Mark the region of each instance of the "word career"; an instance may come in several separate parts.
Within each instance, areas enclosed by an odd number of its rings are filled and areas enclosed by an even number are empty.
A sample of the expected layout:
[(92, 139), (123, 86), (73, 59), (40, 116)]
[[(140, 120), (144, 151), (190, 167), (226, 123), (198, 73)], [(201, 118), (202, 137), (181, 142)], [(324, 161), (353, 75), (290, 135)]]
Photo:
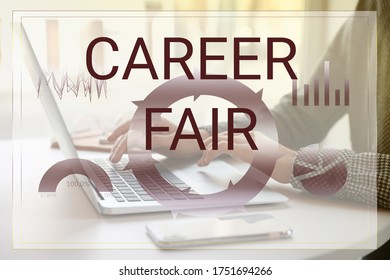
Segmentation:
[[(269, 37), (266, 42), (267, 46), (267, 79), (273, 79), (274, 75), (274, 64), (281, 63), (284, 67), (292, 79), (297, 79), (297, 78), (290, 64), (296, 53), (296, 46), (292, 40), (284, 37)], [(187, 64), (188, 59), (192, 56), (194, 50), (191, 42), (187, 39), (180, 37), (172, 37), (168, 38), (164, 38), (164, 79), (170, 79), (170, 68), (172, 63), (179, 63), (188, 79), (195, 79)], [(153, 79), (159, 79), (147, 47), (143, 38), (139, 37), (135, 42), (126, 67), (123, 72), (122, 79), (128, 79), (131, 71), (134, 69), (147, 69)], [(207, 61), (223, 61), (225, 56), (218, 54), (209, 54), (206, 47), (210, 44), (222, 44), (227, 43), (227, 37), (200, 37), (200, 79), (227, 79), (227, 75), (223, 74), (208, 74), (207, 69)], [(249, 43), (260, 44), (260, 37), (240, 37), (233, 39), (233, 55), (234, 79), (261, 79), (260, 73), (242, 74), (240, 67), (240, 61), (253, 61), (258, 60), (258, 55), (240, 54), (240, 45)], [(100, 74), (95, 71), (92, 60), (94, 47), (99, 44), (109, 44), (114, 52), (118, 52), (119, 48), (116, 42), (112, 39), (108, 37), (98, 37), (91, 41), (86, 52), (86, 65), (89, 72), (94, 78), (101, 80), (106, 80), (114, 77), (118, 73), (119, 65), (113, 65), (108, 74)], [(288, 55), (284, 57), (274, 57), (274, 44), (285, 44), (289, 49)], [(185, 47), (186, 53), (180, 57), (171, 57), (171, 47), (175, 44), (180, 44)], [(142, 56), (146, 63), (135, 63), (136, 59)]]

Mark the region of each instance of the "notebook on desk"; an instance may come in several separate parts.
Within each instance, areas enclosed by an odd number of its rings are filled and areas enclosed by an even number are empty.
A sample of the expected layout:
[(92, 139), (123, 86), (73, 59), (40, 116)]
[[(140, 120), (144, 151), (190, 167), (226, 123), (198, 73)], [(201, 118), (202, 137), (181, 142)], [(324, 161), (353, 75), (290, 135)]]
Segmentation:
[[(226, 189), (230, 182), (238, 181), (243, 175), (239, 169), (223, 159), (217, 159), (210, 164), (207, 169), (201, 169), (193, 162), (180, 162), (167, 160), (161, 161), (155, 165), (157, 169), (140, 168), (144, 171), (135, 174), (134, 170), (124, 168), (128, 160), (124, 157), (121, 162), (114, 164), (104, 158), (92, 160), (101, 166), (110, 179), (113, 186), (112, 192), (102, 193), (97, 191), (92, 181), (88, 181), (88, 184), (81, 184), (85, 192), (96, 209), (99, 213), (111, 215), (165, 211), (171, 210), (158, 202), (164, 200), (179, 200), (184, 209), (187, 201), (195, 199), (202, 199), (202, 195), (218, 192)], [(51, 91), (47, 83), (42, 83), (40, 90), (40, 100), (50, 123), (53, 129), (59, 146), (66, 158), (78, 158), (74, 143)], [(21, 33), (23, 41), (22, 49), (24, 58), (30, 75), (33, 81), (38, 79), (43, 73), (26, 33), (22, 27)], [(265, 187), (259, 194), (249, 201), (247, 205), (278, 203), (287, 201), (286, 197)], [(77, 179), (85, 181), (85, 177), (77, 177)], [(216, 207), (216, 205), (209, 205), (209, 207)]]

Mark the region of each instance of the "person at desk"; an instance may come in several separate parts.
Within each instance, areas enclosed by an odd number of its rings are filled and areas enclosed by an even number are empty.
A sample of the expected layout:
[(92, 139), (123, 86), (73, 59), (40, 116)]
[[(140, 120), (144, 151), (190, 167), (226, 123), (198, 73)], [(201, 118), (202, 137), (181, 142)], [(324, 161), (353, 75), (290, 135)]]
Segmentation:
[[(325, 185), (338, 190), (334, 195), (338, 197), (353, 199), (362, 202), (375, 204), (381, 208), (390, 209), (390, 139), (390, 108), (390, 74), (390, 2), (386, 0), (359, 0), (356, 11), (377, 11), (377, 53), (371, 55), (378, 55), (377, 70), (377, 153), (369, 153), (366, 148), (368, 144), (365, 137), (361, 137), (361, 126), (367, 123), (358, 112), (346, 108), (343, 112), (339, 107), (334, 112), (331, 108), (313, 107), (292, 107), (290, 93), (283, 97), (278, 105), (271, 111), (279, 134), (280, 150), (284, 155), (277, 161), (272, 177), (281, 182), (289, 182), (296, 188), (307, 190)], [(339, 32), (325, 55), (324, 60), (340, 61), (338, 65), (333, 65), (333, 69), (337, 68), (337, 73), (347, 76), (357, 69), (362, 69), (361, 60), (353, 58), (359, 57), (359, 48), (354, 40), (360, 31), (354, 26), (353, 21), (348, 21)], [(331, 128), (345, 113), (349, 114), (351, 126), (351, 139), (353, 151), (349, 150), (323, 149), (307, 145), (320, 142)], [(205, 166), (219, 154), (224, 153), (248, 162), (252, 162), (253, 152), (249, 145), (245, 145), (239, 137), (235, 138), (236, 145), (234, 150), (226, 150), (223, 139), (227, 138), (222, 131), (220, 149), (216, 151), (211, 149), (210, 144), (206, 149), (197, 163), (201, 166)], [(108, 140), (117, 140), (112, 152), (110, 159), (114, 162), (118, 161), (127, 150), (127, 134), (130, 123), (126, 123), (113, 132)], [(169, 148), (173, 134), (154, 134), (153, 144), (158, 151), (169, 156)], [(186, 146), (178, 145), (175, 156), (194, 156), (200, 153), (199, 149)], [(390, 258), (390, 240), (383, 247), (375, 252), (373, 258)], [(200, 132), (206, 144), (210, 142), (210, 128), (204, 127)], [(170, 127), (170, 131), (175, 131), (175, 126), (164, 121)], [(327, 160), (326, 168), (317, 163)], [(372, 181), (376, 182), (376, 192), (372, 188)], [(315, 172), (308, 172), (312, 167), (316, 165)], [(323, 70), (319, 66), (313, 75)], [(369, 70), (362, 71), (361, 75), (367, 75)], [(220, 124), (220, 130), (224, 131), (224, 124)], [(297, 100), (303, 99), (301, 94)], [(369, 69), (367, 65), (362, 68)]]

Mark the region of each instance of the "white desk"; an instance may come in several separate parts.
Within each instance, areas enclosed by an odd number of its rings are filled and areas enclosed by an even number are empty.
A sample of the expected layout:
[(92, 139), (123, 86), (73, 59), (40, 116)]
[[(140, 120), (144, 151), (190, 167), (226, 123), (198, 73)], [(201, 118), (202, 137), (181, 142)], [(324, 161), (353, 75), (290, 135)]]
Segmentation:
[[(84, 259), (309, 259), (326, 258), (337, 259), (341, 258), (358, 259), (373, 249), (351, 249), (369, 247), (373, 239), (378, 239), (378, 245), (383, 244), (390, 236), (390, 212), (379, 210), (378, 215), (377, 231), (367, 231), (368, 227), (377, 224), (372, 218), (372, 213), (368, 216), (367, 206), (354, 203), (321, 199), (297, 191), (285, 186), (273, 187), (291, 199), (285, 204), (249, 207), (246, 212), (255, 213), (267, 213), (287, 223), (294, 231), (293, 238), (279, 241), (247, 243), (208, 247), (200, 247), (193, 249), (164, 251), (157, 249), (145, 234), (145, 224), (151, 221), (173, 218), (170, 213), (160, 213), (118, 216), (102, 216), (97, 213), (80, 188), (58, 188), (56, 198), (41, 198), (37, 190), (39, 181), (44, 172), (55, 162), (62, 159), (59, 151), (50, 149), (48, 140), (23, 140), (23, 191), (21, 196), (14, 199), (22, 199), (22, 208), (14, 207), (15, 224), (12, 238), (11, 227), (12, 223), (11, 152), (11, 141), (1, 142), (0, 147), (2, 172), (0, 194), (1, 200), (0, 209), (3, 225), (0, 229), (0, 247), (6, 250), (0, 250), (0, 258), (13, 259), (25, 258)], [(17, 250), (13, 248), (12, 239)]]

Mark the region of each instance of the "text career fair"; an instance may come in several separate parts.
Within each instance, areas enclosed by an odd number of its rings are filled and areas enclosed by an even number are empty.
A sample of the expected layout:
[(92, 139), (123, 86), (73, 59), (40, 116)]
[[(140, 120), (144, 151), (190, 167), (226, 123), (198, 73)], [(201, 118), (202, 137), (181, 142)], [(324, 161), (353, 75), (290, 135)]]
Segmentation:
[[(274, 64), (278, 63), (283, 65), (292, 79), (297, 79), (297, 78), (289, 62), (293, 59), (296, 53), (296, 47), (294, 43), (291, 39), (283, 37), (268, 37), (266, 41), (267, 47), (267, 79), (273, 79)], [(188, 39), (180, 37), (169, 37), (164, 39), (164, 79), (171, 79), (170, 70), (171, 64), (178, 63), (182, 68), (188, 79), (195, 79), (187, 64), (187, 60), (193, 55), (193, 48), (192, 44)], [(139, 36), (134, 45), (127, 64), (122, 76), (124, 80), (128, 79), (131, 71), (134, 69), (144, 69), (149, 70), (152, 79), (159, 79), (146, 44), (143, 38)], [(200, 79), (227, 79), (227, 75), (223, 74), (208, 74), (207, 67), (207, 61), (223, 61), (225, 56), (216, 54), (209, 54), (206, 47), (210, 44), (227, 44), (227, 37), (200, 37)], [(240, 53), (240, 45), (249, 43), (254, 44), (260, 44), (260, 37), (235, 37), (233, 40), (233, 53), (234, 79), (261, 79), (260, 73), (242, 74), (240, 67), (240, 61), (254, 61), (259, 59), (257, 55), (244, 54)], [(120, 52), (119, 48), (116, 42), (112, 38), (106, 37), (98, 37), (91, 41), (87, 47), (86, 56), (86, 65), (89, 72), (94, 78), (101, 80), (107, 80), (118, 74), (119, 66), (113, 65), (109, 73), (105, 74), (96, 72), (93, 63), (93, 55), (94, 47), (100, 44), (109, 44), (114, 52)], [(287, 56), (283, 57), (274, 57), (274, 46), (277, 44), (284, 44), (289, 48), (289, 52)], [(171, 57), (171, 47), (176, 44), (185, 47), (185, 55), (178, 57)], [(136, 58), (144, 57), (145, 63), (136, 63)]]
[[(184, 38), (178, 37), (172, 37), (168, 38), (164, 38), (164, 79), (170, 79), (170, 67), (172, 63), (179, 63), (188, 79), (195, 79), (186, 62), (193, 55), (193, 47), (190, 41)], [(296, 47), (293, 41), (287, 38), (279, 37), (267, 38), (267, 79), (273, 79), (273, 68), (276, 63), (282, 64), (292, 79), (297, 79), (295, 74), (289, 62), (296, 55)], [(256, 126), (256, 116), (254, 112), (246, 108), (229, 108), (227, 129), (228, 137), (228, 149), (233, 150), (233, 135), (239, 133), (244, 135), (252, 150), (258, 149), (249, 132)], [(159, 79), (146, 44), (143, 38), (137, 38), (126, 67), (123, 73), (122, 79), (128, 79), (131, 71), (134, 69), (141, 69), (148, 70), (153, 79)], [(186, 108), (181, 119), (169, 150), (175, 150), (178, 143), (179, 139), (196, 139), (201, 150), (206, 150), (200, 132), (190, 108)], [(199, 78), (202, 80), (219, 79), (227, 79), (227, 75), (219, 74), (208, 74), (206, 67), (207, 61), (219, 61), (224, 60), (224, 55), (208, 54), (207, 49), (208, 44), (213, 43), (222, 44), (227, 42), (227, 38), (223, 37), (202, 37), (200, 40), (200, 69)], [(242, 74), (240, 68), (240, 62), (246, 60), (258, 60), (258, 55), (240, 54), (240, 45), (243, 43), (260, 43), (260, 38), (248, 37), (233, 38), (233, 49), (234, 79), (261, 79), (261, 74)], [(119, 48), (116, 42), (112, 39), (108, 37), (98, 37), (91, 41), (87, 48), (86, 57), (87, 68), (90, 74), (95, 78), (101, 80), (106, 80), (112, 78), (118, 73), (119, 65), (113, 65), (109, 73), (105, 74), (100, 74), (95, 71), (92, 60), (94, 47), (99, 44), (109, 44), (114, 52), (118, 52)], [(156, 127), (152, 126), (152, 113), (171, 113), (171, 108), (146, 108), (145, 124), (146, 126), (146, 150), (152, 150), (152, 137), (151, 135), (153, 131), (168, 131), (169, 127)], [(213, 141), (212, 150), (218, 149), (218, 115), (217, 108), (213, 108), (212, 121), (213, 132), (212, 135)], [(234, 113), (245, 113), (249, 118), (249, 125), (246, 127), (234, 128)], [(286, 44), (289, 48), (289, 52), (287, 56), (283, 57), (274, 57), (273, 49), (276, 44)], [(171, 57), (171, 47), (175, 44), (181, 44), (185, 47), (186, 51), (185, 55), (178, 57)], [(183, 127), (188, 119), (192, 125), (193, 135), (183, 134)], [(136, 59), (141, 55), (144, 59), (145, 63), (135, 63)]]

